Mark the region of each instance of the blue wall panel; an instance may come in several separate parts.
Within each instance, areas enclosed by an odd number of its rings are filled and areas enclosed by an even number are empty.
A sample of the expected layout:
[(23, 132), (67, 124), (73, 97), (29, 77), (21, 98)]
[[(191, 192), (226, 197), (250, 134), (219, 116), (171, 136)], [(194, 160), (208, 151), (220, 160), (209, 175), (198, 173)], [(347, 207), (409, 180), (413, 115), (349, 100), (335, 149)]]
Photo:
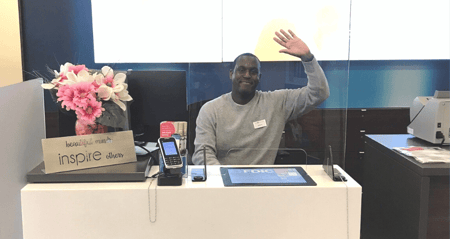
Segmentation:
[(430, 60), (424, 61), (412, 60), (410, 61), (351, 61), (350, 66), (349, 95), (349, 108), (370, 108), (393, 107), (409, 107), (413, 100), (417, 96), (433, 96), (435, 90), (449, 90), (449, 60)]

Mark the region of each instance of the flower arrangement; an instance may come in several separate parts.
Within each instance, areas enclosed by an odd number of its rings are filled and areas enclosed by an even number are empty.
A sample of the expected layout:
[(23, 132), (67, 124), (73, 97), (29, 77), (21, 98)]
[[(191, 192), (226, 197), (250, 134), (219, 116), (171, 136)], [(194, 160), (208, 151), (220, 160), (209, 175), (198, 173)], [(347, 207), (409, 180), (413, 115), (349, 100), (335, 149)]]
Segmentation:
[(126, 76), (124, 73), (120, 73), (114, 74), (114, 71), (108, 66), (102, 67), (101, 71), (91, 71), (83, 65), (74, 65), (70, 63), (66, 63), (60, 67), (60, 72), (54, 71), (54, 79), (43, 84), (42, 87), (52, 91), (53, 96), (63, 109), (75, 112), (77, 119), (77, 123), (86, 126), (99, 124), (116, 128), (123, 128), (125, 121), (125, 114), (126, 106), (124, 102), (133, 100), (128, 93), (127, 86), (125, 82)]

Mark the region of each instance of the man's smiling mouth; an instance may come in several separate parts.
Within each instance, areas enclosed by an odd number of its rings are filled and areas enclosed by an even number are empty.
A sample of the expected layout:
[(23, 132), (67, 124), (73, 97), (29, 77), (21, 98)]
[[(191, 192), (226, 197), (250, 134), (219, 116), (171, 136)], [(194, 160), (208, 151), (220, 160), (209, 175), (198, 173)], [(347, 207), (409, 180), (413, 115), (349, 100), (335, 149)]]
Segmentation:
[(253, 82), (245, 81), (241, 81), (240, 83), (242, 84), (251, 85), (253, 84)]

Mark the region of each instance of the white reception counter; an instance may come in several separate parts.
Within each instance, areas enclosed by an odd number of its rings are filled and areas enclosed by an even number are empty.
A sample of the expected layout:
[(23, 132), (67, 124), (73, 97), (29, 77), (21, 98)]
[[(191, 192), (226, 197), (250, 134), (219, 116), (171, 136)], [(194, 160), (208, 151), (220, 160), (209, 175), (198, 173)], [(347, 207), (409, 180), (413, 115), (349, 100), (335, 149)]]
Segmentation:
[[(361, 202), (362, 194), (361, 186), (341, 169), (337, 167), (349, 181), (345, 182), (333, 182), (323, 170), (321, 165), (302, 165), (303, 168), (318, 186), (263, 186), (225, 187), (220, 174), (220, 166), (208, 166), (208, 180), (204, 182), (191, 182), (191, 177), (184, 178), (182, 186), (157, 186), (156, 179), (149, 178), (143, 182), (105, 183), (42, 183), (28, 184), (21, 190), (24, 239), (40, 238), (44, 239), (115, 238), (193, 238), (197, 239), (222, 238), (226, 239), (233, 238), (307, 238), (360, 239)], [(154, 165), (150, 174), (157, 173), (158, 167)], [(197, 166), (189, 167), (189, 171), (193, 168), (202, 168)]]

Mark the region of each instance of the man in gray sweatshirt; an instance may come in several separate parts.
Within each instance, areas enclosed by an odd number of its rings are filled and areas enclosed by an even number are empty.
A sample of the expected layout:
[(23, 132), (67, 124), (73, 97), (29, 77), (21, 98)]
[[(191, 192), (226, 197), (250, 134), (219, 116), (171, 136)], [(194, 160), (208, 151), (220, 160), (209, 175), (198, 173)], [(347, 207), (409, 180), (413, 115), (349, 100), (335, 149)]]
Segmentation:
[(329, 87), (323, 71), (310, 51), (307, 45), (290, 30), (286, 32), (280, 29), (281, 34), (277, 31), (274, 40), (284, 47), (280, 52), (301, 58), (308, 80), (307, 86), (297, 89), (289, 89), (264, 92), (255, 90), (261, 78), (260, 62), (257, 57), (249, 53), (243, 54), (237, 57), (229, 74), (232, 84), (232, 91), (206, 103), (200, 110), (196, 123), (195, 151), (192, 158), (193, 164), (203, 164), (203, 149), (205, 149), (207, 164), (212, 165), (239, 165), (262, 164), (273, 164), (285, 125), (289, 121), (307, 113), (329, 97)]

